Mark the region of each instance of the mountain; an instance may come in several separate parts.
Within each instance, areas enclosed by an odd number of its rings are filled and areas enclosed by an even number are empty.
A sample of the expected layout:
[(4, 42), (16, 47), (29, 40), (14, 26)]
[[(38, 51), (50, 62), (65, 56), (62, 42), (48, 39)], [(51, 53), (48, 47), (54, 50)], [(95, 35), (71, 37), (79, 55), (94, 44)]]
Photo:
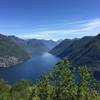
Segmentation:
[(50, 40), (40, 40), (51, 50), (52, 49), (60, 43), (62, 42), (60, 40), (56, 41)]
[(41, 40), (35, 39), (29, 39), (28, 41), (27, 39), (27, 43), (28, 49), (31, 53), (32, 51), (32, 54), (41, 53), (50, 51), (49, 50), (49, 49)]
[(32, 55), (38, 53), (40, 53), (47, 52), (49, 49), (46, 45), (39, 40), (37, 39), (29, 39), (25, 40), (14, 36), (9, 36), (10, 39), (22, 48), (29, 54)]
[(26, 59), (29, 58), (28, 54), (21, 48), (16, 44), (8, 37), (1, 34), (0, 35), (0, 67), (6, 67), (14, 65), (21, 62)]
[(25, 40), (14, 36), (9, 36), (9, 38), (22, 48), (31, 55), (38, 53), (48, 52), (49, 50), (56, 46), (59, 42), (56, 42), (51, 40), (47, 40), (33, 39), (29, 39)]
[(66, 39), (52, 49), (51, 51), (50, 49), (50, 53), (51, 53), (59, 57), (60, 54), (70, 45), (73, 41), (69, 39)]
[(47, 52), (52, 48), (57, 45), (57, 42), (55, 42), (51, 40), (47, 40), (31, 39), (26, 39), (28, 40), (21, 39), (17, 37), (13, 36), (7, 36), (0, 34), (0, 67), (8, 67), (19, 63), (25, 60), (26, 59), (27, 59), (34, 54)]
[(97, 67), (97, 65), (99, 69), (100, 61), (100, 34), (96, 36), (86, 36), (80, 39), (69, 40), (67, 39), (60, 43), (60, 44), (50, 51), (50, 53), (55, 55), (61, 58), (67, 57), (72, 63), (72, 64), (77, 66), (78, 65), (86, 65), (92, 67)]

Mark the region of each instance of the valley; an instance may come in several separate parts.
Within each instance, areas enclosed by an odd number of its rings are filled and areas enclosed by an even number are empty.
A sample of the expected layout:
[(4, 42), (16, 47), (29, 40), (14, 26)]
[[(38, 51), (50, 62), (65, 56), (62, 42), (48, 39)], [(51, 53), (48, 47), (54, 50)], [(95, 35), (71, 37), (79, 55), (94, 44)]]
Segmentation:
[(41, 54), (47, 52), (52, 48), (58, 44), (57, 42), (49, 40), (45, 40), (33, 39), (26, 39), (28, 40), (21, 39), (17, 37), (13, 36), (7, 36), (0, 34), (0, 67), (8, 67), (24, 62), (24, 61), (29, 59), (35, 54)]

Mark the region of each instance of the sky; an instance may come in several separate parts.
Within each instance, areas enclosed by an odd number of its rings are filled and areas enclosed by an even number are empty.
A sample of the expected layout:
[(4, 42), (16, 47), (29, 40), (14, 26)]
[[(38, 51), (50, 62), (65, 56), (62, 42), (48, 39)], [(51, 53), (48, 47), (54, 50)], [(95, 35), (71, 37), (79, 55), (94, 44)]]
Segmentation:
[(98, 35), (96, 34), (100, 33), (100, 0), (0, 0), (0, 33), (7, 35), (14, 35), (25, 39), (32, 38), (43, 39), (52, 40), (56, 40), (70, 38), (70, 39), (75, 38), (79, 38), (85, 36), (92, 35), (90, 36)]

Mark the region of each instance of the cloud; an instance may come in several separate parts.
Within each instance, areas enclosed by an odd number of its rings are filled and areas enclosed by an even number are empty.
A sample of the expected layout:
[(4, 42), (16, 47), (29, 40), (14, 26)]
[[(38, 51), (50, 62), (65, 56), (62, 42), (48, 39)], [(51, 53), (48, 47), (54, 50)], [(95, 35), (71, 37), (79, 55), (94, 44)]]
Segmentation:
[(51, 25), (53, 24), (47, 25), (40, 25), (38, 30), (38, 27), (36, 30), (29, 34), (23, 34), (19, 37), (26, 38), (32, 38), (45, 39), (49, 39), (47, 40), (51, 39), (56, 40), (68, 38), (79, 38), (83, 36), (90, 35), (95, 35), (99, 33), (100, 31), (100, 18), (96, 18), (98, 19), (86, 20), (84, 20), (72, 22), (66, 23), (67, 22), (63, 23), (59, 24), (61, 23), (56, 24), (58, 23)]
[(86, 29), (88, 30), (92, 30), (96, 28), (100, 28), (100, 18), (96, 19), (95, 19), (85, 24)]

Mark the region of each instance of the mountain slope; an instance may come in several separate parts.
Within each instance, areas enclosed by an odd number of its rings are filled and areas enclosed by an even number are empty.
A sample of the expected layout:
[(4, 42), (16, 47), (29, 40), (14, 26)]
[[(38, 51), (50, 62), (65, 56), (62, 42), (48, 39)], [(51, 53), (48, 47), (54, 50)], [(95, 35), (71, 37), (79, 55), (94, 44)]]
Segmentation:
[(57, 56), (59, 56), (69, 45), (73, 43), (73, 40), (71, 40), (67, 39), (63, 41), (58, 45), (51, 50), (49, 52)]
[(9, 36), (9, 38), (22, 48), (30, 55), (32, 55), (38, 53), (46, 52), (50, 49), (45, 45), (43, 45), (45, 44), (41, 42), (43, 41), (36, 39), (29, 39), (25, 40), (14, 36)]
[(72, 59), (73, 63), (76, 63), (78, 65), (84, 65), (85, 64), (91, 67), (92, 66), (96, 66), (94, 67), (98, 66), (99, 68), (100, 64), (100, 35), (97, 36), (92, 39), (92, 41), (88, 42), (83, 48), (77, 55), (77, 56)]
[(31, 55), (38, 53), (40, 53), (47, 52), (58, 44), (58, 42), (55, 42), (51, 40), (47, 40), (33, 39), (29, 39), (25, 40), (14, 36), (9, 36), (9, 38), (22, 48)]
[(60, 41), (47, 40), (41, 40), (50, 50), (54, 48), (54, 47), (60, 43)]
[(7, 67), (18, 63), (28, 58), (29, 57), (27, 53), (21, 48), (17, 45), (10, 39), (8, 38), (10, 37), (5, 36), (0, 34), (0, 67)]
[[(61, 58), (67, 57), (73, 64), (74, 65), (87, 65), (92, 67), (93, 66), (99, 66), (100, 64), (100, 34), (98, 35), (93, 37), (89, 36), (84, 37), (80, 39), (74, 40), (75, 41), (71, 40), (69, 41), (71, 42), (64, 41), (60, 44), (57, 46), (52, 50), (49, 52)], [(59, 50), (58, 52), (56, 51)]]
[(28, 41), (27, 39), (27, 43), (28, 49), (33, 53), (31, 54), (41, 53), (49, 51), (49, 49), (41, 40), (35, 39), (29, 39)]

